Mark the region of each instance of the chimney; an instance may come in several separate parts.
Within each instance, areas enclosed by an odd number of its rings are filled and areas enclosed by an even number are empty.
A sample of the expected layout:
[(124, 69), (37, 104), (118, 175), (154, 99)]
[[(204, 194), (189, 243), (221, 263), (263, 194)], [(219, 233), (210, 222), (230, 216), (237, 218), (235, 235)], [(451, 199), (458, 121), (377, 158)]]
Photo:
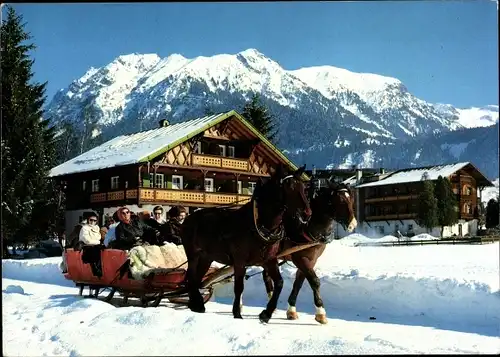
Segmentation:
[(160, 129), (161, 127), (165, 127), (169, 126), (169, 124), (168, 120), (164, 119), (163, 119), (159, 121), (159, 125)]
[(363, 173), (361, 169), (356, 169), (356, 185), (357, 185), (361, 183), (361, 180)]
[(385, 169), (384, 168), (380, 168), (380, 174), (385, 174)]

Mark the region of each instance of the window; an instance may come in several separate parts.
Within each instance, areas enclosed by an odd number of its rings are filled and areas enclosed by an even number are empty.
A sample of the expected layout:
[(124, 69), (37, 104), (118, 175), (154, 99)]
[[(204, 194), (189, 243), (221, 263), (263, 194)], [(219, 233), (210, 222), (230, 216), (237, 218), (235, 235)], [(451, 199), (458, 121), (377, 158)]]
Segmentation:
[(237, 181), (237, 190), (238, 194), (241, 194), (242, 192), (242, 183), (241, 181)]
[(86, 185), (86, 181), (83, 181), (82, 184), (82, 190), (85, 191), (86, 191), (86, 187), (87, 189)]
[(202, 154), (202, 143), (199, 141), (197, 141), (195, 145), (194, 152), (197, 154)]
[(164, 188), (164, 174), (156, 174), (155, 181), (155, 187), (160, 188)]
[(235, 157), (235, 147), (233, 146), (228, 146), (228, 157)]
[(253, 194), (256, 186), (256, 183), (254, 182), (248, 182), (249, 187), (248, 188), (249, 194)]
[(150, 173), (149, 176), (149, 187), (152, 187), (150, 188), (154, 187), (154, 173)]
[(214, 179), (212, 178), (205, 178), (204, 183), (205, 191), (208, 192), (214, 192)]
[(413, 224), (408, 224), (408, 229), (409, 231), (413, 230)]
[(129, 188), (128, 187), (128, 181), (125, 181), (125, 189)]
[(463, 189), (463, 194), (466, 195), (472, 195), (472, 191), (473, 192), (471, 187), (469, 186), (464, 186)]
[(219, 145), (219, 152), (220, 156), (226, 156), (226, 146), (224, 145)]
[(113, 176), (115, 177), (111, 177), (111, 190), (115, 190), (119, 188), (119, 176)]
[(96, 180), (92, 180), (92, 192), (99, 192), (99, 179), (94, 179)]
[(183, 188), (183, 176), (175, 175), (173, 175), (172, 178), (172, 189), (177, 189), (182, 190)]
[(465, 203), (464, 205), (463, 212), (467, 214), (472, 214), (472, 205), (469, 203)]

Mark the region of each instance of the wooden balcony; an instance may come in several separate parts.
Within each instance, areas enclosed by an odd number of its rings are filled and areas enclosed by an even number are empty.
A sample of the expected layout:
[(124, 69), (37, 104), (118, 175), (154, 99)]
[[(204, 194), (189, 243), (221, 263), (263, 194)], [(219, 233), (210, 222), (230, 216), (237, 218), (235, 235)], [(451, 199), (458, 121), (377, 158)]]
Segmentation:
[(417, 199), (419, 195), (413, 194), (406, 194), (404, 195), (399, 195), (395, 196), (395, 195), (390, 196), (378, 197), (367, 198), (365, 199), (365, 203), (385, 202), (388, 201), (400, 201)]
[(147, 203), (178, 203), (196, 206), (214, 206), (230, 204), (242, 205), (250, 201), (252, 195), (247, 195), (227, 193), (169, 189), (144, 188), (124, 190), (101, 193), (95, 193), (90, 195), (90, 203), (107, 203), (112, 204), (119, 201), (133, 200), (140, 204)]
[(248, 171), (248, 160), (239, 159), (224, 157), (208, 155), (192, 154), (192, 166), (201, 166), (219, 168), (242, 171)]
[(158, 203), (165, 202), (165, 203), (174, 202), (197, 205), (206, 205), (213, 206), (231, 204), (242, 205), (250, 201), (251, 197), (250, 195), (245, 195), (216, 192), (218, 193), (184, 190), (166, 189), (144, 188), (139, 188), (139, 200), (141, 203), (150, 202)]
[(417, 213), (401, 213), (399, 214), (395, 214), (377, 215), (367, 216), (366, 215), (365, 220), (370, 221), (377, 221), (392, 220), (413, 219), (417, 217)]
[(120, 190), (118, 191), (114, 191), (102, 193), (94, 193), (90, 195), (90, 203), (98, 203), (111, 201), (115, 201), (129, 199), (137, 199), (137, 190)]

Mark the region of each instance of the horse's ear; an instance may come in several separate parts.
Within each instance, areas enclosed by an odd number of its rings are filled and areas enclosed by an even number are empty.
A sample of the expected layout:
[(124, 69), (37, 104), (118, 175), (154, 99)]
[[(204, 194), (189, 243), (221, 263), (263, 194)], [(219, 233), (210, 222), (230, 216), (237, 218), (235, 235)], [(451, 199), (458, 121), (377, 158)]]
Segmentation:
[(296, 170), (293, 175), (294, 175), (294, 177), (298, 178), (304, 173), (306, 166), (306, 164), (304, 164), (304, 165)]

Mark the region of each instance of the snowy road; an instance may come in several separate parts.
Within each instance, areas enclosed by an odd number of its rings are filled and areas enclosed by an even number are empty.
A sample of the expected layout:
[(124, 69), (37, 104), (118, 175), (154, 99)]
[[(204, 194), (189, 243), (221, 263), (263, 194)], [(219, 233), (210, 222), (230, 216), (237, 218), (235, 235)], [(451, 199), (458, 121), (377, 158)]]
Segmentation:
[(435, 329), (435, 328), (382, 323), (374, 321), (361, 322), (337, 319), (330, 319), (328, 325), (323, 326), (314, 322), (314, 316), (302, 313), (297, 321), (286, 321), (284, 310), (279, 310), (267, 326), (259, 323), (256, 316), (263, 308), (245, 307), (243, 322), (232, 319), (230, 305), (211, 302), (207, 305), (207, 314), (195, 314), (183, 307), (171, 308), (164, 306), (156, 309), (136, 307), (118, 308), (100, 301), (75, 297), (76, 289), (58, 286), (3, 279), (3, 324), (8, 327), (3, 330), (3, 349), (6, 356), (113, 355), (196, 355), (265, 354), (282, 355), (297, 354), (372, 354), (443, 353), (497, 353), (500, 347), (498, 337)]

